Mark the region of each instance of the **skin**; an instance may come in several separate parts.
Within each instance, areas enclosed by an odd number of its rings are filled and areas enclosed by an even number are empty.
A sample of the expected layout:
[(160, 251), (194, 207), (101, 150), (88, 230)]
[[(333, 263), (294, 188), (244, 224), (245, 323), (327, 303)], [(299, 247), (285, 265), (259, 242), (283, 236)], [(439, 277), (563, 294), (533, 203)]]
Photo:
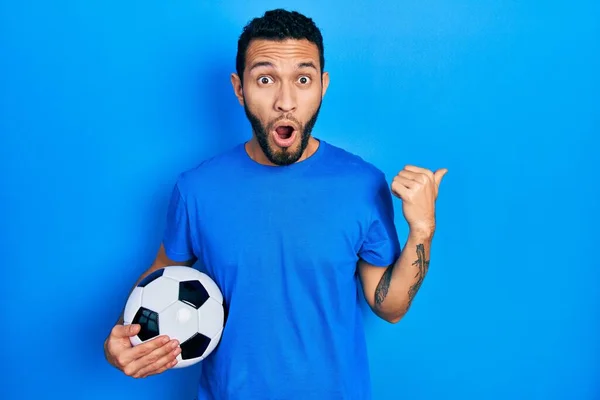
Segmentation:
[[(104, 342), (104, 351), (106, 360), (113, 366), (129, 376), (135, 378), (145, 378), (149, 376), (159, 374), (175, 366), (177, 362), (176, 358), (181, 352), (178, 342), (164, 335), (160, 336), (134, 347), (130, 344), (130, 337), (137, 335), (141, 326), (137, 324), (123, 325), (123, 314), (120, 318)], [(145, 277), (158, 269), (173, 265), (193, 266), (195, 259), (184, 262), (177, 262), (168, 258), (161, 243), (153, 264), (140, 276), (134, 287)]]
[[(254, 161), (268, 166), (284, 165), (302, 161), (314, 154), (320, 143), (310, 135), (310, 128), (314, 123), (329, 84), (329, 74), (325, 72), (321, 73), (319, 53), (317, 46), (306, 40), (291, 40), (277, 41), (260, 39), (251, 41), (246, 54), (246, 67), (243, 74), (243, 80), (235, 73), (231, 75), (231, 81), (235, 95), (245, 110), (246, 114), (253, 125), (254, 136), (246, 144), (246, 149), (249, 155)], [(283, 119), (291, 121), (300, 133), (289, 148), (278, 147), (272, 137), (274, 124)]]
[(409, 228), (407, 240), (399, 257), (395, 262), (385, 268), (371, 265), (362, 260), (357, 263), (366, 299), (372, 310), (381, 318), (391, 323), (398, 323), (408, 311), (428, 272), (430, 260), (430, 250), (436, 226), (435, 213), (435, 206), (441, 181), (448, 170), (443, 168), (433, 172), (427, 169), (412, 165), (408, 165), (395, 176), (391, 185), (391, 192), (402, 201), (402, 211)]
[[(236, 96), (243, 107), (253, 127), (254, 136), (246, 144), (246, 151), (255, 162), (269, 166), (279, 166), (302, 161), (313, 155), (319, 147), (319, 141), (310, 135), (311, 126), (315, 121), (329, 83), (329, 74), (320, 70), (318, 47), (305, 40), (292, 40), (278, 41), (254, 40), (248, 48), (243, 81), (236, 74), (232, 74), (231, 81)], [(366, 299), (372, 310), (381, 318), (395, 324), (406, 314), (428, 271), (431, 241), (435, 230), (435, 204), (440, 183), (447, 170), (442, 169), (435, 172), (419, 167), (409, 165), (397, 174), (391, 185), (392, 193), (402, 200), (402, 212), (409, 226), (409, 234), (400, 257), (391, 265), (386, 268), (371, 265), (361, 260), (357, 263)], [(142, 378), (161, 373), (176, 365), (176, 357), (181, 351), (176, 340), (161, 336), (132, 348), (129, 338), (136, 335), (140, 329), (139, 325), (124, 325), (122, 316), (111, 331), (104, 344), (105, 357), (109, 363), (131, 377)], [(291, 122), (299, 132), (292, 146), (286, 149), (278, 147), (271, 136), (273, 126), (283, 118)], [(182, 265), (190, 267), (196, 262), (196, 258), (183, 262), (177, 262), (168, 258), (162, 243), (153, 263), (139, 278), (136, 284), (156, 270), (171, 265)]]

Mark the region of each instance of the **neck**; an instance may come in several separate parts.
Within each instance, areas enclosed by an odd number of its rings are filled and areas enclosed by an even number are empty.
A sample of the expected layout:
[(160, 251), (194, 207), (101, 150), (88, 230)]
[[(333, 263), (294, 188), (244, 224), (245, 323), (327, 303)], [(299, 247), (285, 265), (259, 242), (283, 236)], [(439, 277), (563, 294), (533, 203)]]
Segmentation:
[[(263, 151), (254, 134), (251, 139), (245, 144), (245, 148), (247, 153), (252, 160), (260, 164), (271, 166), (278, 166), (269, 160)], [(310, 136), (308, 144), (306, 148), (301, 156), (297, 162), (300, 162), (312, 156), (317, 150), (320, 144), (318, 140)]]

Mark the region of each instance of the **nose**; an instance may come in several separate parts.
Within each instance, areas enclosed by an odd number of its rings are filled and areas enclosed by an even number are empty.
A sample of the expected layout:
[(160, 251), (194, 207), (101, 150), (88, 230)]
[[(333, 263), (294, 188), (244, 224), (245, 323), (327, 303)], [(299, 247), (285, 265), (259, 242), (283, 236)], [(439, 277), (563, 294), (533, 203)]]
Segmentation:
[(295, 93), (293, 88), (288, 82), (282, 83), (279, 89), (276, 100), (274, 104), (276, 111), (284, 113), (295, 111), (297, 106)]

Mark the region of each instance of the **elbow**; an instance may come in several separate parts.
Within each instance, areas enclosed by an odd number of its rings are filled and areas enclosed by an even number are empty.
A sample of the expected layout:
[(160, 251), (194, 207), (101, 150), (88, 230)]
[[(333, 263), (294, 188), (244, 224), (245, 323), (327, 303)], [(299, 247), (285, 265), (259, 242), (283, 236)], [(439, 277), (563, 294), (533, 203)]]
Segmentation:
[(390, 311), (384, 312), (383, 310), (375, 309), (374, 311), (377, 316), (387, 322), (391, 324), (396, 324), (402, 320), (406, 313), (406, 311), (404, 310), (398, 310), (391, 312)]
[(400, 315), (394, 316), (385, 318), (386, 321), (391, 324), (396, 324), (401, 321), (404, 316), (404, 314), (402, 314)]

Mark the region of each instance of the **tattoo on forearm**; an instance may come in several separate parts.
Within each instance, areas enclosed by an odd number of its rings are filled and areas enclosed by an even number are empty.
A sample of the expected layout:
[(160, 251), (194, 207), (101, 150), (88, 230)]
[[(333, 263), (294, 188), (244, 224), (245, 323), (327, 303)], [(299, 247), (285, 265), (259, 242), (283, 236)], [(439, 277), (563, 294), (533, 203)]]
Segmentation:
[(394, 264), (393, 264), (387, 268), (382, 277), (375, 291), (375, 301), (376, 305), (380, 305), (384, 300), (388, 292), (392, 274), (394, 268)]
[[(429, 262), (426, 258), (424, 245), (419, 243), (416, 247), (417, 256), (417, 260), (414, 261), (412, 265), (417, 267), (417, 271), (415, 277), (417, 280), (409, 289), (408, 294), (409, 298), (407, 306), (407, 311), (410, 306), (424, 279), (429, 267)], [(375, 305), (381, 305), (385, 299), (388, 293), (392, 275), (395, 265), (391, 265), (386, 270), (376, 288), (375, 293)]]
[(410, 306), (416, 294), (420, 288), (429, 267), (429, 260), (426, 259), (424, 245), (419, 243), (417, 246), (417, 260), (414, 261), (412, 265), (417, 267), (417, 272), (415, 276), (416, 281), (410, 288), (408, 293), (409, 297), (407, 307), (407, 311)]

